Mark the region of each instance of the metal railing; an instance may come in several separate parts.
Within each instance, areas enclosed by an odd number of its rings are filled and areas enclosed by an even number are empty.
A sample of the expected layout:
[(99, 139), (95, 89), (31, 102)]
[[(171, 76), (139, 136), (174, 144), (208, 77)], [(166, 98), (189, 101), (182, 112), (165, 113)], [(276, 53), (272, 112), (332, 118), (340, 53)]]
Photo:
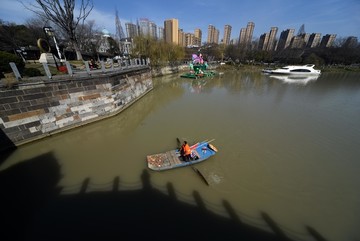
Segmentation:
[[(78, 67), (72, 64), (68, 61), (64, 61), (62, 66), (59, 66), (57, 70), (65, 72), (71, 77), (75, 75), (79, 76), (84, 74), (90, 76), (96, 74), (100, 74), (115, 71), (127, 70), (151, 65), (150, 64), (150, 58), (145, 59), (137, 58), (134, 59), (115, 60), (115, 62), (111, 59), (107, 61), (99, 61), (96, 67), (91, 65), (90, 65), (89, 61), (83, 61), (83, 65), (79, 66)], [(11, 68), (16, 79), (19, 81), (23, 79), (15, 63), (10, 61)], [(46, 63), (42, 63), (43, 68), (45, 73), (45, 76), (49, 79), (53, 79), (53, 76), (50, 70), (49, 66), (53, 64)]]

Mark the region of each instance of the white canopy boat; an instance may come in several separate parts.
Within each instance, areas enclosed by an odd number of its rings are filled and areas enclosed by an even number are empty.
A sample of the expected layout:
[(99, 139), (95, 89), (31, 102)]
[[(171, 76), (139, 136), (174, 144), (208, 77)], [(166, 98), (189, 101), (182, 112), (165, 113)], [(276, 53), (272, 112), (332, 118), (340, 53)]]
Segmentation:
[(289, 75), (320, 75), (322, 71), (314, 69), (314, 66), (316, 66), (312, 64), (308, 64), (306, 65), (301, 65), (303, 66), (296, 65), (292, 65), (284, 66), (284, 67), (271, 70), (269, 69), (263, 70), (264, 73), (272, 74)]

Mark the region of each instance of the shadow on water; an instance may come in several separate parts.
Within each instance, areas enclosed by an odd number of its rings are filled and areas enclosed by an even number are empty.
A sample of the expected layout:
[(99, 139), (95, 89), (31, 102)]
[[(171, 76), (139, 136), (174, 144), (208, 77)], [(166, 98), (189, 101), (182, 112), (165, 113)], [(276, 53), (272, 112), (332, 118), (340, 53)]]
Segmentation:
[[(218, 215), (208, 210), (199, 192), (194, 191), (192, 195), (196, 205), (192, 205), (178, 200), (176, 191), (171, 183), (166, 184), (167, 194), (163, 193), (152, 186), (149, 172), (145, 169), (140, 177), (143, 189), (123, 191), (119, 190), (122, 185), (121, 177), (114, 177), (110, 191), (104, 192), (89, 192), (90, 178), (84, 179), (77, 194), (61, 194), (62, 188), (58, 186), (61, 177), (61, 167), (52, 153), (46, 153), (35, 158), (29, 159), (0, 172), (0, 184), (2, 208), (0, 240), (7, 240), (137, 240), (141, 239), (174, 240), (259, 240), (265, 241), (276, 240), (290, 240), (277, 224), (268, 214), (262, 212), (262, 217), (273, 232), (268, 232), (246, 224), (228, 201), (224, 200), (222, 204), (228, 214), (229, 218)], [(325, 240), (312, 227), (306, 227), (316, 240)]]
[[(0, 165), (6, 160), (8, 156), (10, 156), (13, 151), (16, 150), (16, 146), (15, 145), (8, 137), (3, 131), (0, 127)], [(0, 126), (1, 128), (1, 123)]]

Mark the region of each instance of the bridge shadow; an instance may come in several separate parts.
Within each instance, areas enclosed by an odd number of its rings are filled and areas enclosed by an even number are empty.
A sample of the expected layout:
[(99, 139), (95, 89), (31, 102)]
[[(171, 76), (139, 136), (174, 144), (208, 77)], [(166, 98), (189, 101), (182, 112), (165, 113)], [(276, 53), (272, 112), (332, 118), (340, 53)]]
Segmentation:
[(0, 165), (6, 160), (17, 147), (15, 145), (8, 137), (4, 132), (1, 127), (2, 127), (2, 124), (0, 124)]
[[(124, 191), (119, 190), (122, 184), (120, 177), (114, 177), (112, 184), (112, 190), (105, 192), (89, 192), (89, 177), (83, 181), (78, 193), (66, 195), (61, 194), (62, 189), (57, 185), (61, 179), (61, 168), (53, 153), (48, 153), (20, 163), (0, 172), (1, 207), (4, 211), (1, 215), (1, 225), (0, 240), (7, 240), (141, 240), (148, 239), (181, 241), (185, 240), (234, 240), (291, 241), (271, 217), (267, 213), (262, 213), (263, 218), (273, 232), (265, 231), (245, 223), (228, 201), (224, 200), (222, 204), (230, 218), (218, 215), (208, 210), (199, 192), (194, 191), (192, 195), (196, 205), (192, 205), (178, 200), (177, 193), (172, 184), (168, 183), (166, 187), (168, 194), (163, 193), (152, 186), (149, 172), (145, 169), (140, 177), (143, 189)], [(318, 240), (325, 240), (311, 227), (311, 233), (317, 233)]]

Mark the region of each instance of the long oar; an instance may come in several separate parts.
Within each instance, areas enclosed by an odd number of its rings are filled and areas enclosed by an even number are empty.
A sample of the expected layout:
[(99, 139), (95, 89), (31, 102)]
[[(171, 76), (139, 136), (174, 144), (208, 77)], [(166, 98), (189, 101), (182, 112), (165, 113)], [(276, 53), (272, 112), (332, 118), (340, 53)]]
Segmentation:
[[(200, 171), (196, 168), (191, 165), (190, 166), (193, 170), (193, 171), (199, 175), (203, 180), (206, 184), (207, 185), (209, 186), (209, 184), (206, 179)], [(181, 142), (179, 138), (177, 138), (178, 145), (179, 151), (181, 147)]]

